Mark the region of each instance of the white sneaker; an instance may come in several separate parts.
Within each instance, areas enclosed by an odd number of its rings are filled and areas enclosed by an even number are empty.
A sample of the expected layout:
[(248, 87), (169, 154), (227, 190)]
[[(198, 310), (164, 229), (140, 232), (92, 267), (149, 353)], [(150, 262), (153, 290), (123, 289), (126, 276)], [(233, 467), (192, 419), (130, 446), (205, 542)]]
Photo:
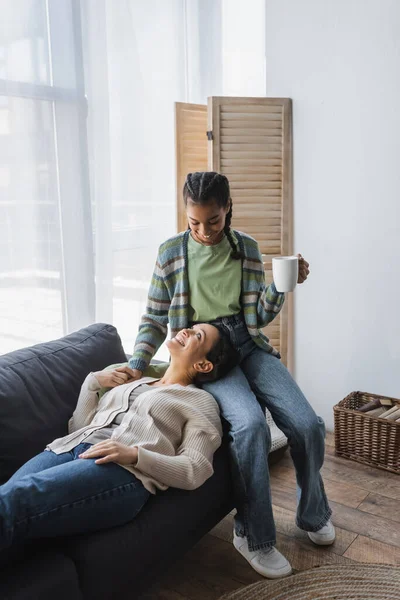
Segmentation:
[(280, 578), (291, 574), (292, 570), (291, 566), (287, 559), (274, 547), (264, 549), (255, 551), (249, 551), (248, 547), (247, 538), (238, 536), (234, 533), (233, 545), (242, 555), (256, 572), (265, 577), (273, 579)]
[(318, 545), (331, 545), (335, 540), (335, 529), (331, 521), (329, 520), (326, 525), (317, 531), (313, 532), (307, 532), (309, 537), (311, 541)]

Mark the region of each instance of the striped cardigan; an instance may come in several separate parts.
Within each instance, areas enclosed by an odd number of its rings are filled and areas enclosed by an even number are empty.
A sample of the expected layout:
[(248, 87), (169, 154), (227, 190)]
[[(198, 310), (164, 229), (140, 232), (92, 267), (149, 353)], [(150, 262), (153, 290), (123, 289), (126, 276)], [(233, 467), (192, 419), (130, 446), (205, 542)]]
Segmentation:
[[(189, 230), (186, 230), (163, 243), (160, 247), (150, 286), (146, 311), (141, 320), (133, 354), (128, 364), (131, 368), (143, 371), (166, 338), (169, 322), (171, 330), (171, 337), (175, 336), (178, 331), (189, 326), (189, 304), (190, 300), (188, 276), (188, 254), (187, 250)], [(241, 303), (247, 328), (255, 343), (268, 352), (276, 356), (281, 356), (269, 343), (269, 339), (259, 330), (273, 320), (282, 308), (285, 296), (277, 291), (274, 282), (266, 287), (262, 257), (257, 243), (251, 236), (232, 229), (233, 236), (244, 256), (242, 266)]]

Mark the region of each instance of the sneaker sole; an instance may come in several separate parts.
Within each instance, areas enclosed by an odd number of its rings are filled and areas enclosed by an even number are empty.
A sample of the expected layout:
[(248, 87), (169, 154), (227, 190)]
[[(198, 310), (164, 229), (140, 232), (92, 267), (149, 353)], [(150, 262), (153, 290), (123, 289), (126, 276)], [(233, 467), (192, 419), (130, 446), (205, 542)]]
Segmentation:
[(254, 570), (259, 574), (264, 577), (270, 579), (279, 579), (288, 576), (292, 574), (292, 568), (289, 564), (288, 570), (283, 570), (278, 573), (267, 573), (260, 568), (259, 568), (257, 564), (254, 565), (246, 556), (246, 555), (242, 553), (240, 549), (233, 544), (235, 548), (248, 563), (252, 568)]
[(309, 534), (308, 536), (309, 538), (313, 543), (314, 544), (318, 546), (327, 546), (332, 545), (335, 541), (335, 537), (334, 539), (326, 540), (315, 541)]

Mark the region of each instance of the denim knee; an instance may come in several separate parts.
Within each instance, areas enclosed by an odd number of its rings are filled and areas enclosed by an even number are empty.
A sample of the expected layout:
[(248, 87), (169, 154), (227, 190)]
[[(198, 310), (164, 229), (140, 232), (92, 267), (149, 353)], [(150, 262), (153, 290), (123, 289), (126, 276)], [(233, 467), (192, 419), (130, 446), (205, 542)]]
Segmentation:
[(322, 418), (314, 414), (314, 417), (305, 421), (293, 424), (292, 426), (291, 434), (289, 440), (290, 445), (298, 445), (304, 448), (314, 447), (324, 443), (325, 435), (325, 424)]
[(254, 444), (256, 448), (260, 442), (266, 444), (268, 451), (271, 445), (271, 435), (265, 417), (262, 412), (260, 415), (244, 415), (240, 423), (235, 427), (231, 427), (230, 435), (235, 442), (244, 442), (248, 444)]

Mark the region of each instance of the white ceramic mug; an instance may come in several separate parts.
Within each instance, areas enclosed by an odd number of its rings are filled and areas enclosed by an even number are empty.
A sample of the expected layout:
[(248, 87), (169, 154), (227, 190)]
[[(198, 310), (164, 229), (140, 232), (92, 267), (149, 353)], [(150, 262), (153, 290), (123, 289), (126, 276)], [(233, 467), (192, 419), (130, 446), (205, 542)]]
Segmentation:
[(278, 292), (292, 292), (296, 286), (298, 278), (298, 256), (285, 256), (283, 257), (274, 257), (272, 260), (273, 279)]

